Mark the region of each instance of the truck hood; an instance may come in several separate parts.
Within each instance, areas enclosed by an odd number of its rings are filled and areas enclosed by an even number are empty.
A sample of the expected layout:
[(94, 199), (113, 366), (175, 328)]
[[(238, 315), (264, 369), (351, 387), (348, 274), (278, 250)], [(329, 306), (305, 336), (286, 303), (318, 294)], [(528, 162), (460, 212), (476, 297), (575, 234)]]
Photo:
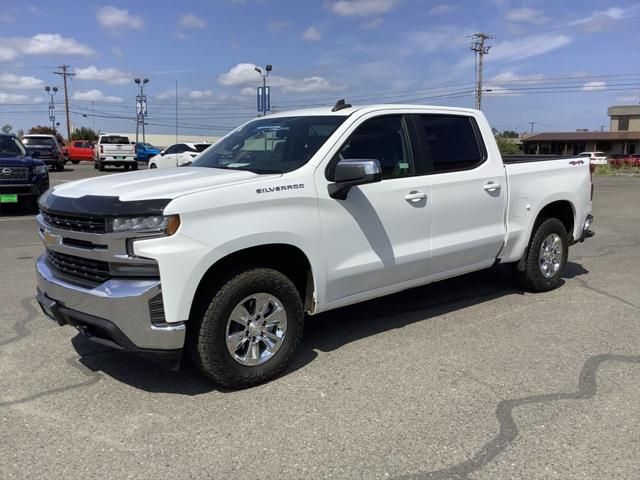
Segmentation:
[(122, 202), (152, 199), (173, 199), (183, 195), (214, 188), (220, 188), (237, 184), (278, 177), (280, 175), (263, 175), (245, 171), (198, 167), (179, 167), (166, 169), (154, 169), (101, 176), (67, 183), (55, 188), (54, 196), (72, 198), (77, 198), (89, 195), (98, 196), (118, 197)]

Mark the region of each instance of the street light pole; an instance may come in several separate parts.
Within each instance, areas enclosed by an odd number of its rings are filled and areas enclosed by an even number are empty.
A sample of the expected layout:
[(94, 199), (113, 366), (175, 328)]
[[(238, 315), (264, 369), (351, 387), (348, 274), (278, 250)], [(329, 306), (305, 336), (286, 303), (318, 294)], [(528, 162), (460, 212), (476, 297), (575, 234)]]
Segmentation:
[(142, 129), (143, 142), (146, 142), (145, 127), (145, 118), (147, 115), (147, 110), (146, 97), (143, 90), (144, 89), (144, 85), (148, 83), (150, 79), (146, 78), (142, 80), (139, 78), (135, 78), (134, 81), (139, 87), (139, 93), (136, 97), (136, 110), (137, 114), (136, 119), (136, 145), (139, 140), (139, 128), (141, 123)]
[(253, 69), (261, 76), (263, 83), (262, 97), (263, 99), (263, 116), (267, 116), (267, 101), (266, 78), (272, 70), (272, 65), (268, 64), (265, 68), (265, 73), (258, 66)]
[(49, 119), (52, 123), (52, 127), (55, 133), (57, 131), (56, 128), (55, 107), (54, 100), (54, 96), (57, 92), (59, 88), (55, 87), (45, 86), (45, 90), (50, 97), (49, 108)]

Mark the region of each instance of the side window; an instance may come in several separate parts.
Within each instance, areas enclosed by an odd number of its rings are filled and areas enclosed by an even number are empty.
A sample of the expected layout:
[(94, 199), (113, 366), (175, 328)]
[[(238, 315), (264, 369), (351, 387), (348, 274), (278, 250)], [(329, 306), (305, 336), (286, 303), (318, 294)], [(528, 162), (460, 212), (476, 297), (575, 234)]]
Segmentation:
[(374, 118), (366, 121), (355, 130), (346, 141), (333, 159), (326, 175), (330, 180), (334, 178), (335, 166), (338, 161), (346, 159), (378, 159), (382, 169), (383, 179), (389, 179), (410, 176), (415, 172), (410, 144), (402, 115), (388, 115)]
[(434, 173), (462, 170), (475, 168), (486, 159), (478, 140), (473, 118), (462, 116), (432, 114), (434, 115), (420, 115), (420, 122), (423, 129), (425, 142), (424, 153), (428, 164), (433, 165)]
[(172, 153), (180, 154), (190, 150), (189, 146), (185, 144), (179, 144), (175, 146), (175, 151)]
[(178, 145), (174, 145), (165, 150), (165, 154), (173, 154), (178, 153), (177, 150)]

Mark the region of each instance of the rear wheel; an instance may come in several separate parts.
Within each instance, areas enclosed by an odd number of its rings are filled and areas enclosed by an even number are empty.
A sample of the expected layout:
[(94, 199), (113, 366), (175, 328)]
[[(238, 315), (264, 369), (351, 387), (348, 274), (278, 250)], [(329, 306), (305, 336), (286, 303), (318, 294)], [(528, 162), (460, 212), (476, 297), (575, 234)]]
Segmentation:
[(132, 170), (138, 170), (138, 165), (137, 161), (131, 165)]
[(105, 167), (103, 163), (102, 162), (98, 162), (98, 170), (100, 171), (104, 171), (105, 169)]
[(71, 160), (71, 163), (75, 165), (77, 165), (81, 162), (78, 160)]
[(290, 279), (280, 272), (266, 268), (256, 268), (233, 275), (206, 300), (207, 305), (190, 320), (188, 346), (192, 358), (199, 369), (207, 376), (220, 384), (235, 388), (246, 388), (269, 380), (282, 372), (296, 349), (302, 336), (304, 316), (300, 294)]
[(568, 256), (568, 236), (565, 226), (559, 219), (549, 218), (538, 223), (533, 233), (527, 253), (524, 271), (517, 271), (517, 276), (524, 287), (530, 290), (540, 292), (547, 291), (557, 288), (561, 283), (561, 278), (565, 268)]

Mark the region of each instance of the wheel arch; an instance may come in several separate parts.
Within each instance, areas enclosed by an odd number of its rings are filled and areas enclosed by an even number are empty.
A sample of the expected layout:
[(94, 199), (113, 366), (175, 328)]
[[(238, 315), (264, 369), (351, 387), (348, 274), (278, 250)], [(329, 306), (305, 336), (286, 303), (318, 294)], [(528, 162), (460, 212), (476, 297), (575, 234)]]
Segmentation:
[(272, 268), (286, 275), (294, 283), (300, 294), (305, 312), (313, 313), (316, 305), (316, 285), (313, 269), (308, 257), (300, 248), (291, 244), (281, 243), (266, 244), (248, 247), (232, 252), (219, 259), (208, 268), (200, 280), (194, 294), (190, 312), (190, 318), (198, 313), (207, 297), (207, 292), (220, 286), (222, 282), (234, 273), (252, 267)]
[(565, 199), (563, 200), (555, 200), (545, 205), (539, 212), (534, 222), (530, 237), (534, 234), (536, 228), (544, 219), (551, 218), (556, 218), (562, 222), (569, 236), (569, 242), (573, 238), (575, 225), (576, 213), (575, 207), (571, 201)]

